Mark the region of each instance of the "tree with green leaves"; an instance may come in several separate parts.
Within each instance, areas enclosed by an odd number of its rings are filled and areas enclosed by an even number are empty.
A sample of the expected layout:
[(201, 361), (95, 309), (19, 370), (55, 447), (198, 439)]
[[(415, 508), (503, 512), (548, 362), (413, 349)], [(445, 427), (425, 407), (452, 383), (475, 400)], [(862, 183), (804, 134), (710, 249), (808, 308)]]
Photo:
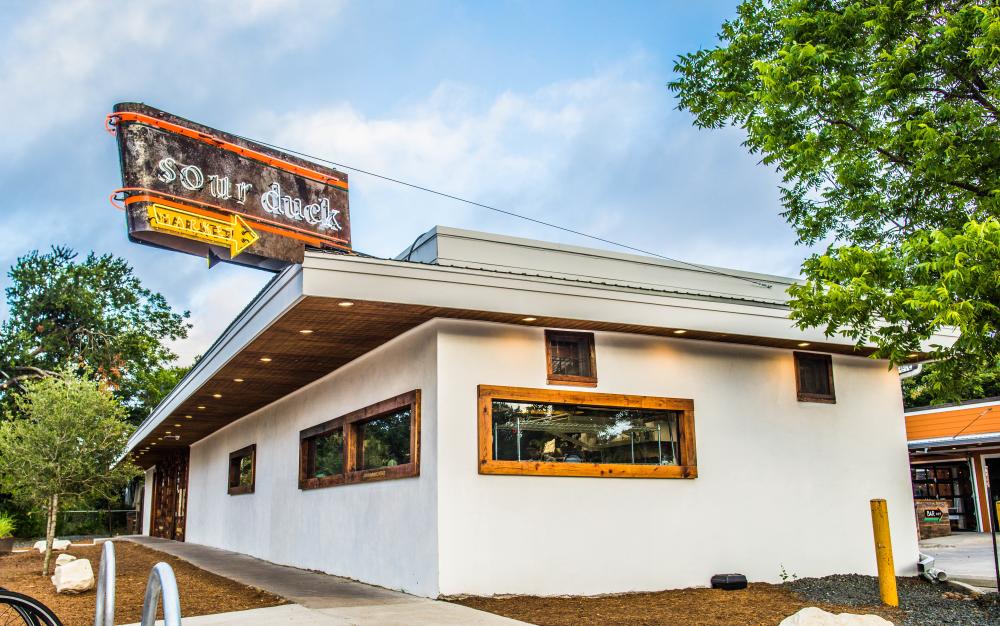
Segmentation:
[(819, 327), (877, 347), (877, 356), (899, 364), (936, 334), (960, 334), (956, 342), (938, 341), (928, 356), (937, 362), (922, 382), (935, 401), (980, 395), (1000, 359), (1000, 62), (1000, 7), (997, 3), (950, 0), (748, 0), (741, 3), (736, 17), (722, 25), (719, 45), (681, 56), (676, 63), (677, 78), (668, 86), (679, 95), (679, 107), (692, 113), (699, 127), (739, 126), (746, 131), (745, 146), (782, 174), (783, 214), (803, 244), (826, 244), (825, 250), (804, 261), (805, 281), (790, 288), (792, 315), (801, 327)]
[(113, 497), (138, 471), (127, 457), (120, 460), (133, 429), (124, 419), (125, 410), (106, 385), (92, 379), (78, 376), (74, 371), (65, 370), (24, 383), (26, 389), (13, 400), (22, 415), (22, 419), (0, 422), (0, 488), (28, 507), (46, 512), (46, 548), (42, 574), (48, 574), (58, 512), (62, 507), (86, 503), (95, 499)]
[(86, 372), (108, 385), (129, 411), (131, 422), (141, 421), (162, 397), (162, 387), (177, 380), (184, 372), (171, 364), (177, 358), (166, 343), (187, 337), (187, 312), (175, 313), (162, 295), (144, 288), (126, 261), (109, 254), (99, 256), (91, 253), (81, 261), (70, 248), (55, 247), (48, 253), (33, 251), (18, 259), (9, 272), (11, 283), (6, 292), (10, 317), (0, 325), (0, 388), (9, 417), (12, 396), (18, 394), (24, 382), (51, 375), (67, 366)]

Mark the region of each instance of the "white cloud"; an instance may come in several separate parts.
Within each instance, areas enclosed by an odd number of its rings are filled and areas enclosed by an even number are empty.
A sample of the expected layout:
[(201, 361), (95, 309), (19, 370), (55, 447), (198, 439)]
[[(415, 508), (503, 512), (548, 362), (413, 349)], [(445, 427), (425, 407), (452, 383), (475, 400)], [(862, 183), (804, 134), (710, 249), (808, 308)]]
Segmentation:
[(0, 157), (15, 157), (36, 142), (65, 127), (96, 108), (107, 107), (116, 93), (144, 94), (159, 80), (175, 84), (178, 91), (197, 91), (200, 85), (226, 79), (218, 67), (242, 61), (238, 51), (222, 56), (220, 43), (229, 37), (264, 27), (268, 30), (245, 43), (252, 51), (273, 56), (310, 44), (316, 31), (339, 11), (344, 2), (306, 2), (302, 0), (229, 0), (218, 2), (177, 3), (167, 0), (148, 0), (141, 2), (82, 1), (39, 3), (23, 13), (18, 21), (5, 25), (0, 48), (0, 118), (17, 122), (5, 125)]
[[(379, 117), (367, 116), (347, 101), (292, 112), (263, 114), (254, 123), (255, 135), (281, 145), (678, 258), (772, 272), (793, 272), (805, 251), (793, 248), (794, 237), (778, 216), (777, 177), (744, 152), (737, 131), (698, 131), (675, 107), (662, 78), (647, 72), (644, 59), (637, 57), (586, 78), (555, 83), (527, 93), (505, 92), (490, 99), (472, 86), (444, 83), (404, 111)], [(388, 256), (404, 248), (417, 234), (438, 223), (604, 247), (608, 246), (351, 172), (351, 206), (356, 248)]]

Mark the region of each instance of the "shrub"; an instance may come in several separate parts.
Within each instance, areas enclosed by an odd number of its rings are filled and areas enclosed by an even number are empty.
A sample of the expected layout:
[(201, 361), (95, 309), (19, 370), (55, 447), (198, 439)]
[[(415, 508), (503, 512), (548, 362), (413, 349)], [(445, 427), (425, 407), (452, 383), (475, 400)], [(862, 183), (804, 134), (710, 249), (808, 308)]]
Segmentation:
[(0, 513), (0, 539), (5, 539), (13, 536), (16, 526), (13, 517), (5, 513)]

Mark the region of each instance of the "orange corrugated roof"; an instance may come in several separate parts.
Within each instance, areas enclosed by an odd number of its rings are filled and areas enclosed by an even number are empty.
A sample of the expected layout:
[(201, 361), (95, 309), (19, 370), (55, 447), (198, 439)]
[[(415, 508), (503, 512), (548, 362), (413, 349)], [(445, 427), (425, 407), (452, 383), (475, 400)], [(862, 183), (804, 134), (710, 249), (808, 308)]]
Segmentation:
[(923, 413), (906, 413), (906, 425), (907, 437), (909, 441), (977, 434), (1000, 433), (1000, 405), (961, 405)]

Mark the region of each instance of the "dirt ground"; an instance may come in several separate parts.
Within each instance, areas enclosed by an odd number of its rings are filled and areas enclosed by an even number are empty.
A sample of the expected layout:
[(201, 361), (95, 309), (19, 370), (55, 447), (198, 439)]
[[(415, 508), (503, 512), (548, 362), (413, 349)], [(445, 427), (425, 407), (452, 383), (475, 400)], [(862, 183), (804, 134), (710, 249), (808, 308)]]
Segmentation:
[[(269, 593), (208, 573), (174, 557), (125, 541), (115, 542), (117, 578), (115, 624), (126, 624), (140, 621), (144, 591), (150, 570), (157, 562), (164, 561), (172, 567), (176, 576), (181, 598), (181, 612), (184, 617), (273, 606), (287, 603), (284, 599)], [(51, 581), (41, 576), (42, 555), (32, 551), (0, 556), (0, 587), (35, 597), (51, 608), (66, 626), (89, 626), (93, 624), (95, 607), (95, 590), (79, 594), (56, 594)], [(65, 552), (80, 558), (89, 558), (97, 575), (100, 558), (100, 546), (73, 546)]]
[(901, 612), (879, 607), (847, 607), (799, 600), (790, 590), (774, 585), (755, 583), (744, 590), (728, 591), (700, 588), (647, 593), (637, 593), (598, 597), (543, 598), (528, 596), (514, 596), (494, 598), (471, 597), (451, 600), (463, 605), (544, 626), (604, 626), (608, 624), (619, 626), (661, 626), (682, 624), (692, 626), (776, 625), (784, 618), (808, 606), (817, 606), (833, 613), (873, 613), (899, 624)]

